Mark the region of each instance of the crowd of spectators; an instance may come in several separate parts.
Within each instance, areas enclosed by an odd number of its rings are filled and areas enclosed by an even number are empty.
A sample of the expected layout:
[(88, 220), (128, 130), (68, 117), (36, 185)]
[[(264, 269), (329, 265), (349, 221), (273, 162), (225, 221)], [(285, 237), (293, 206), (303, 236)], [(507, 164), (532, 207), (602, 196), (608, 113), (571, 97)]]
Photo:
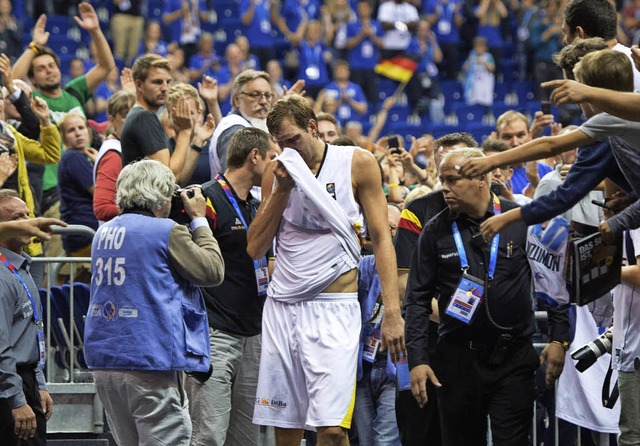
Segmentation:
[[(316, 126), (301, 130), (334, 145), (357, 145), (372, 153), (379, 164), (392, 234), (398, 227), (395, 244), (411, 231), (413, 248), (424, 222), (415, 214), (419, 196), (433, 197), (427, 216), (445, 208), (439, 166), (452, 135), (451, 148), (481, 146), (485, 153), (459, 152), (445, 159), (448, 184), (457, 172), (471, 172), (470, 178), (492, 171), (495, 194), (524, 207), (508, 206), (481, 226), (487, 240), (510, 225), (520, 241), (526, 236), (518, 230), (567, 210), (607, 177), (632, 197), (638, 196), (637, 125), (625, 120), (638, 118), (628, 107), (630, 90), (638, 90), (640, 75), (628, 58), (640, 58), (627, 47), (640, 39), (640, 1), (619, 2), (615, 12), (606, 0), (476, 0), (389, 0), (385, 1), (251, 0), (212, 2), (201, 0), (127, 0), (86, 3), (0, 0), (0, 68), (3, 97), (0, 107), (0, 187), (17, 191), (31, 216), (49, 216), (94, 228), (118, 215), (115, 182), (123, 166), (147, 156), (170, 168), (177, 185), (204, 184), (227, 170), (227, 149), (234, 135), (246, 126), (267, 130), (267, 115), (278, 98), (300, 93), (314, 109)], [(395, 421), (389, 409), (396, 384), (384, 374), (393, 367), (374, 351), (357, 390), (378, 405), (368, 385), (383, 381), (386, 406), (366, 408), (379, 411), (375, 424), (385, 428), (384, 435), (366, 428), (371, 412), (359, 411), (354, 419), (360, 441), (381, 435), (391, 444), (415, 444), (415, 414), (427, 409), (421, 390), (414, 393), (421, 405), (402, 403), (408, 419)], [(418, 63), (410, 81), (401, 84), (374, 73), (379, 60), (406, 56)], [(88, 256), (92, 245), (89, 237), (73, 235), (47, 241), (46, 255)], [(549, 334), (550, 349), (541, 356), (547, 363), (547, 386), (560, 375), (569, 340), (563, 331), (559, 338)], [(639, 225), (635, 204), (600, 226), (607, 238)], [(601, 27), (580, 22), (583, 1), (605, 10)], [(545, 175), (553, 175), (560, 187), (553, 204), (538, 189)], [(401, 295), (406, 290), (409, 261), (398, 252)], [(630, 422), (637, 410), (624, 405), (622, 426), (628, 434), (640, 430)], [(578, 147), (573, 175), (558, 166), (570, 163), (558, 153)], [(581, 115), (571, 103), (580, 103), (589, 121), (579, 128), (565, 129)], [(44, 254), (40, 243), (32, 243), (24, 251), (35, 257)], [(558, 108), (542, 111), (540, 99), (568, 108), (564, 115)], [(631, 289), (638, 279), (628, 268), (622, 278)], [(373, 309), (378, 298), (369, 282), (366, 293)], [(35, 266), (31, 274), (38, 285), (43, 281)], [(628, 375), (621, 383), (630, 387), (637, 378)], [(602, 88), (617, 89), (619, 96), (601, 93)], [(411, 369), (424, 365), (409, 357)], [(372, 333), (380, 327), (382, 316), (370, 328)], [(363, 313), (365, 326), (375, 318)], [(475, 428), (486, 428), (484, 416)], [(259, 176), (251, 177), (252, 186), (259, 184)], [(428, 421), (434, 420), (432, 399)], [(606, 24), (617, 23), (615, 34)], [(523, 338), (532, 335), (527, 325)], [(624, 288), (624, 298), (634, 295)], [(457, 429), (449, 425), (446, 436)]]
[[(243, 69), (266, 69), (270, 65), (278, 65), (285, 83), (305, 78), (307, 96), (314, 99), (334, 78), (334, 64), (346, 59), (351, 69), (350, 81), (362, 88), (368, 106), (365, 112), (339, 117), (342, 126), (351, 120), (360, 121), (367, 129), (386, 97), (391, 96), (398, 84), (370, 73), (380, 59), (403, 53), (419, 62), (417, 73), (395, 106), (398, 120), (404, 122), (409, 114), (422, 124), (461, 124), (469, 108), (456, 112), (463, 102), (486, 106), (473, 119), (474, 124), (487, 115), (496, 117), (513, 104), (530, 116), (535, 107), (531, 101), (546, 98), (547, 93), (537, 87), (538, 83), (561, 76), (551, 57), (562, 47), (561, 12), (566, 1), (554, 0), (539, 2), (512, 0), (445, 0), (366, 2), (339, 0), (323, 3), (316, 1), (259, 1), (187, 2), (151, 0), (122, 2), (94, 1), (104, 31), (112, 47), (119, 69), (129, 66), (141, 55), (150, 52), (168, 57), (176, 69), (175, 77), (195, 84), (204, 74), (214, 77), (222, 87)], [(36, 20), (40, 12), (51, 14), (69, 14), (62, 1), (42, 2), (24, 0), (14, 3), (2, 1), (0, 11), (3, 42), (11, 42), (4, 51), (14, 61), (30, 38), (28, 25)], [(75, 33), (62, 27), (50, 44), (65, 48), (60, 67), (66, 80), (82, 74), (82, 58), (87, 72), (92, 66), (85, 55), (90, 42), (86, 33)], [(483, 78), (495, 77), (496, 88), (480, 100), (467, 92), (479, 74), (472, 63), (462, 64), (474, 50), (475, 37), (486, 38), (490, 63)], [(637, 25), (634, 3), (620, 4), (618, 40), (624, 44), (633, 43)], [(221, 88), (222, 113), (228, 112), (227, 89)], [(564, 117), (566, 124), (576, 117), (574, 112)], [(89, 119), (104, 120), (103, 113)], [(241, 47), (239, 57), (233, 43)], [(339, 106), (347, 99), (342, 94)]]

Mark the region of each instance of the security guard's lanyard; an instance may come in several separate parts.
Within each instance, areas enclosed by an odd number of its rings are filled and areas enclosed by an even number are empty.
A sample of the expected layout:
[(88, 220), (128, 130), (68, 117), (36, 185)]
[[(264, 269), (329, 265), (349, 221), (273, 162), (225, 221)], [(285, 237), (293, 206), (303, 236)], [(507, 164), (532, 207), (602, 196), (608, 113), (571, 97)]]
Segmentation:
[(34, 320), (37, 328), (37, 334), (39, 353), (38, 368), (43, 368), (45, 363), (45, 351), (44, 326), (42, 321), (38, 313), (35, 301), (28, 287), (13, 264), (10, 262), (4, 254), (0, 253), (0, 260), (16, 277), (21, 283), (29, 298), (32, 308)]
[[(265, 256), (258, 260), (253, 260), (257, 283), (258, 291), (258, 295), (262, 296), (266, 295), (266, 290), (268, 283), (267, 262)], [(248, 232), (248, 225), (240, 209), (232, 191), (224, 178), (219, 173), (215, 178), (225, 193), (229, 201), (233, 207), (247, 232)]]
[[(462, 269), (465, 274), (469, 268), (469, 266), (465, 250), (457, 223), (453, 221), (452, 226), (453, 236), (458, 252)], [(491, 245), (489, 266), (488, 273), (488, 279), (492, 280), (494, 276), (498, 253), (499, 237), (499, 233), (496, 233), (493, 238)], [(497, 215), (501, 213), (501, 207), (500, 202), (497, 196), (493, 195), (494, 209), (494, 215)]]

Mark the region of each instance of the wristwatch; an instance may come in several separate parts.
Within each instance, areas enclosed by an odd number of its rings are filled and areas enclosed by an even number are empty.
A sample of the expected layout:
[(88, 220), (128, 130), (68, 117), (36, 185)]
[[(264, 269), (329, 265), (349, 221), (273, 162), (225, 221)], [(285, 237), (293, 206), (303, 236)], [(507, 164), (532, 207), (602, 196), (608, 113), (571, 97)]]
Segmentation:
[(570, 346), (570, 342), (566, 341), (551, 340), (550, 343), (557, 344), (561, 346), (564, 350), (565, 352), (568, 351), (568, 350)]

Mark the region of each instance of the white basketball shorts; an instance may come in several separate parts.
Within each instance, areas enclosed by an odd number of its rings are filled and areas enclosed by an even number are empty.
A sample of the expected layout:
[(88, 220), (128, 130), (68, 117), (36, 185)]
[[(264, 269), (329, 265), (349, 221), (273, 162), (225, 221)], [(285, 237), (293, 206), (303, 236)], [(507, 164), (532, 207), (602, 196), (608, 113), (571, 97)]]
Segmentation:
[(283, 303), (268, 297), (264, 306), (262, 328), (262, 347), (259, 376), (253, 423), (293, 429), (339, 426), (349, 429), (353, 411), (361, 321), (360, 309), (356, 293), (322, 293), (314, 299), (296, 303)]

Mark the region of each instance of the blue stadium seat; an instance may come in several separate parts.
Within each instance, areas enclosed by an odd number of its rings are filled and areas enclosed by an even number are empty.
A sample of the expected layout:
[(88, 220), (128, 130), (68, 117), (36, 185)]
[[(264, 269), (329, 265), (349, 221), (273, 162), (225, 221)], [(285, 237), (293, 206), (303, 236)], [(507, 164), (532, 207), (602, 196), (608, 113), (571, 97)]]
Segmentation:
[(392, 124), (396, 123), (401, 124), (406, 123), (408, 117), (410, 113), (410, 109), (409, 109), (408, 105), (401, 105), (397, 104), (389, 110), (387, 121)]
[(397, 134), (401, 135), (404, 139), (404, 147), (408, 149), (411, 145), (411, 141), (410, 136), (419, 137), (424, 133), (422, 126), (413, 125), (406, 122), (396, 122), (388, 125), (388, 133), (393, 134)]
[[(55, 361), (59, 368), (68, 370), (69, 366), (65, 359), (67, 351), (66, 345), (63, 334), (58, 324), (59, 312), (54, 300), (52, 296), (50, 300), (46, 298), (48, 293), (46, 289), (39, 289), (39, 293), (43, 311), (42, 319), (46, 326), (48, 319), (51, 334), (49, 342), (55, 353), (54, 354)], [(47, 329), (45, 325), (45, 334)]]
[(504, 101), (506, 95), (512, 91), (509, 83), (505, 82), (496, 82), (494, 86), (494, 104), (497, 102)]
[(535, 97), (535, 85), (533, 81), (517, 81), (512, 84), (513, 91), (517, 94), (518, 100), (518, 104), (522, 105), (529, 101), (532, 101)]
[[(517, 63), (514, 59), (510, 58), (503, 58), (501, 68), (502, 80), (505, 82), (512, 82), (517, 80), (519, 74), (517, 70)], [(505, 54), (511, 54), (506, 52), (505, 52)]]
[[(71, 320), (70, 299), (67, 289), (55, 286), (51, 288), (52, 300), (54, 300), (59, 312), (59, 325), (64, 337), (68, 351), (71, 351), (71, 344), (73, 341), (73, 353), (70, 357), (70, 361), (73, 361), (75, 367), (83, 368), (87, 367), (82, 354), (83, 339), (80, 334), (76, 322)], [(75, 303), (74, 305), (74, 314), (75, 312)]]
[(453, 109), (455, 113), (458, 118), (458, 122), (460, 126), (465, 126), (469, 124), (482, 123), (483, 118), (487, 110), (486, 106), (478, 105), (454, 104)]
[(462, 83), (456, 81), (447, 80), (439, 82), (440, 90), (444, 98), (444, 112), (446, 116), (452, 113), (454, 105), (460, 103), (464, 101), (464, 89)]
[(46, 27), (48, 32), (50, 32), (50, 38), (60, 34), (65, 34), (68, 29), (76, 22), (72, 21), (71, 17), (64, 15), (47, 15), (47, 23)]
[(433, 137), (437, 139), (445, 135), (450, 133), (466, 131), (465, 129), (458, 126), (454, 126), (443, 124), (437, 124), (430, 127), (430, 132)]
[(485, 125), (481, 123), (479, 124), (470, 124), (465, 127), (465, 131), (471, 134), (481, 146), (482, 142), (487, 139), (495, 129), (495, 125)]

